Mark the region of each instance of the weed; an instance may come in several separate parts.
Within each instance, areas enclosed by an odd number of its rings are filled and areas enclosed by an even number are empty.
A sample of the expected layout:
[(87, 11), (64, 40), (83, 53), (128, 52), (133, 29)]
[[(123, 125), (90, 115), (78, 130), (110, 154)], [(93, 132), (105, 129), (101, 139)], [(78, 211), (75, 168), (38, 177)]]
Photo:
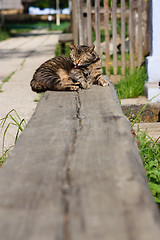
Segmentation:
[(23, 69), (23, 67), (26, 61), (26, 59), (25, 59), (21, 62), (20, 67), (20, 69)]
[(15, 74), (16, 70), (14, 71), (1, 81), (4, 82), (2, 83), (8, 82), (13, 75)]
[(34, 99), (34, 102), (39, 102), (42, 97), (44, 94), (44, 92), (40, 93), (38, 93), (38, 97)]
[[(13, 109), (7, 113), (5, 117), (1, 118), (0, 121), (1, 130), (4, 130), (3, 134), (2, 147), (2, 156), (0, 158), (0, 163), (3, 163), (6, 159), (10, 151), (13, 146), (12, 145), (9, 149), (5, 150), (5, 141), (8, 130), (10, 127), (11, 126), (15, 126), (17, 129), (14, 141), (14, 143), (16, 143), (20, 132), (21, 130), (21, 133), (26, 125), (26, 121), (23, 119), (21, 119), (19, 115), (15, 109)], [(8, 124), (7, 121), (9, 119), (11, 120)]]
[[(160, 208), (160, 143), (158, 143), (159, 138), (160, 140), (160, 135), (155, 142), (153, 139), (153, 138), (148, 135), (147, 132), (141, 132), (138, 125), (137, 134), (137, 139), (139, 143), (139, 147), (141, 158), (143, 162), (144, 167), (146, 172), (146, 175), (148, 179), (148, 184), (153, 196), (155, 201), (159, 206)], [(136, 117), (132, 123), (132, 125), (133, 127), (142, 112), (151, 101), (159, 95), (159, 94), (152, 98), (145, 104)]]
[(159, 137), (155, 142), (150, 136), (148, 136), (146, 132), (143, 132), (138, 129), (137, 135), (137, 139), (139, 142), (139, 147), (140, 153), (146, 173), (148, 180), (149, 187), (152, 192), (155, 202), (159, 204), (160, 207), (160, 143), (158, 143), (158, 141)]

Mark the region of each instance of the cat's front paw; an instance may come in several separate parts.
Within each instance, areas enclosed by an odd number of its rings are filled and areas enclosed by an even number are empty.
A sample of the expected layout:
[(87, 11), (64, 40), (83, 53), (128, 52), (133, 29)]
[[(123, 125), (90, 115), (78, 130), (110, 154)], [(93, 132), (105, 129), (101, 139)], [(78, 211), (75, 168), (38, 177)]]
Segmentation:
[(100, 85), (104, 87), (107, 86), (109, 86), (109, 82), (106, 80), (101, 78), (101, 79), (98, 80), (98, 85)]
[(91, 83), (86, 81), (82, 81), (81, 83), (80, 81), (80, 88), (85, 89), (90, 89), (91, 85)]
[(79, 90), (79, 86), (73, 86), (75, 85), (67, 87), (67, 90), (72, 91), (78, 91)]

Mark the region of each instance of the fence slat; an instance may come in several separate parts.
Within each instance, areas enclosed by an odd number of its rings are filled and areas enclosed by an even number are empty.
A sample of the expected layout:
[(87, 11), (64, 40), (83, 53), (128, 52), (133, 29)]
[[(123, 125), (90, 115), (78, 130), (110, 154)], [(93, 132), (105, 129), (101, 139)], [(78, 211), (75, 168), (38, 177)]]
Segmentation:
[(83, 0), (78, 0), (78, 11), (79, 25), (78, 30), (79, 28), (79, 45), (83, 45), (84, 43), (84, 36), (83, 21)]
[(92, 43), (92, 30), (91, 15), (91, 0), (87, 0), (87, 26), (88, 40), (88, 45), (91, 45)]
[(100, 0), (96, 0), (95, 3), (95, 21), (96, 37), (96, 50), (99, 55), (100, 55)]
[(77, 7), (77, 2), (76, 0), (72, 0), (72, 28), (73, 34), (74, 44), (76, 44), (77, 46), (78, 42), (78, 26), (77, 28), (78, 24)]
[(113, 71), (116, 76), (117, 74), (117, 0), (113, 0), (112, 3), (112, 24), (113, 40)]
[(125, 0), (121, 0), (121, 74), (124, 75), (125, 71)]
[(142, 1), (140, 0), (138, 0), (138, 65), (139, 67), (142, 63), (143, 55), (143, 50), (142, 35), (142, 20), (143, 22), (142, 15), (143, 14)]
[(105, 44), (106, 52), (105, 50), (106, 58), (106, 65), (105, 63), (106, 69), (106, 74), (110, 73), (109, 72), (110, 64), (110, 59), (109, 44), (109, 4), (108, 0), (104, 0), (104, 11), (105, 9), (104, 16), (104, 20), (105, 36)]
[(134, 15), (133, 8), (133, 0), (130, 0), (130, 9), (129, 24), (129, 40), (130, 56), (130, 71), (132, 74), (134, 67), (134, 19), (133, 15), (134, 17), (133, 13)]
[(151, 17), (151, 13), (150, 8), (151, 4), (151, 0), (148, 0), (146, 4), (147, 4), (146, 14), (147, 16), (147, 25), (146, 23), (147, 27), (146, 32), (146, 37), (147, 41), (146, 46), (147, 49), (146, 54), (150, 53), (151, 51), (151, 28), (150, 24), (151, 26), (151, 20), (150, 22)]

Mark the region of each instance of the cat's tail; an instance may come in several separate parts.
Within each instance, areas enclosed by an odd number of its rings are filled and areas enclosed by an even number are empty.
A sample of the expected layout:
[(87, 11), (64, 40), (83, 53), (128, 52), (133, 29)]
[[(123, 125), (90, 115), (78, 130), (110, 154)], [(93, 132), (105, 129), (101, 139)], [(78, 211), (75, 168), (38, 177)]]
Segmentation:
[(38, 93), (47, 91), (48, 89), (45, 83), (41, 82), (34, 81), (36, 80), (33, 78), (30, 83), (30, 85), (32, 89), (32, 91), (37, 92)]

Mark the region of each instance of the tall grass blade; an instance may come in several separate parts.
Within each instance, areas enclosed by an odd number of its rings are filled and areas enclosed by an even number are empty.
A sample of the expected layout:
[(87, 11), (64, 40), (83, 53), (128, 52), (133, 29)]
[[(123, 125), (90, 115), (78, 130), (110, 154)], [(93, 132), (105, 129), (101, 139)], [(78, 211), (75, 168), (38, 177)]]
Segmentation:
[(8, 130), (8, 128), (11, 126), (9, 125), (13, 125), (15, 126), (17, 125), (13, 123), (9, 123), (6, 128), (3, 135), (2, 149), (2, 152), (4, 152), (5, 142), (6, 134)]
[[(15, 143), (16, 143), (19, 135), (19, 132), (20, 128), (18, 128), (15, 139)], [(25, 120), (23, 118), (19, 125), (21, 126)], [(23, 132), (23, 129), (22, 130)]]

